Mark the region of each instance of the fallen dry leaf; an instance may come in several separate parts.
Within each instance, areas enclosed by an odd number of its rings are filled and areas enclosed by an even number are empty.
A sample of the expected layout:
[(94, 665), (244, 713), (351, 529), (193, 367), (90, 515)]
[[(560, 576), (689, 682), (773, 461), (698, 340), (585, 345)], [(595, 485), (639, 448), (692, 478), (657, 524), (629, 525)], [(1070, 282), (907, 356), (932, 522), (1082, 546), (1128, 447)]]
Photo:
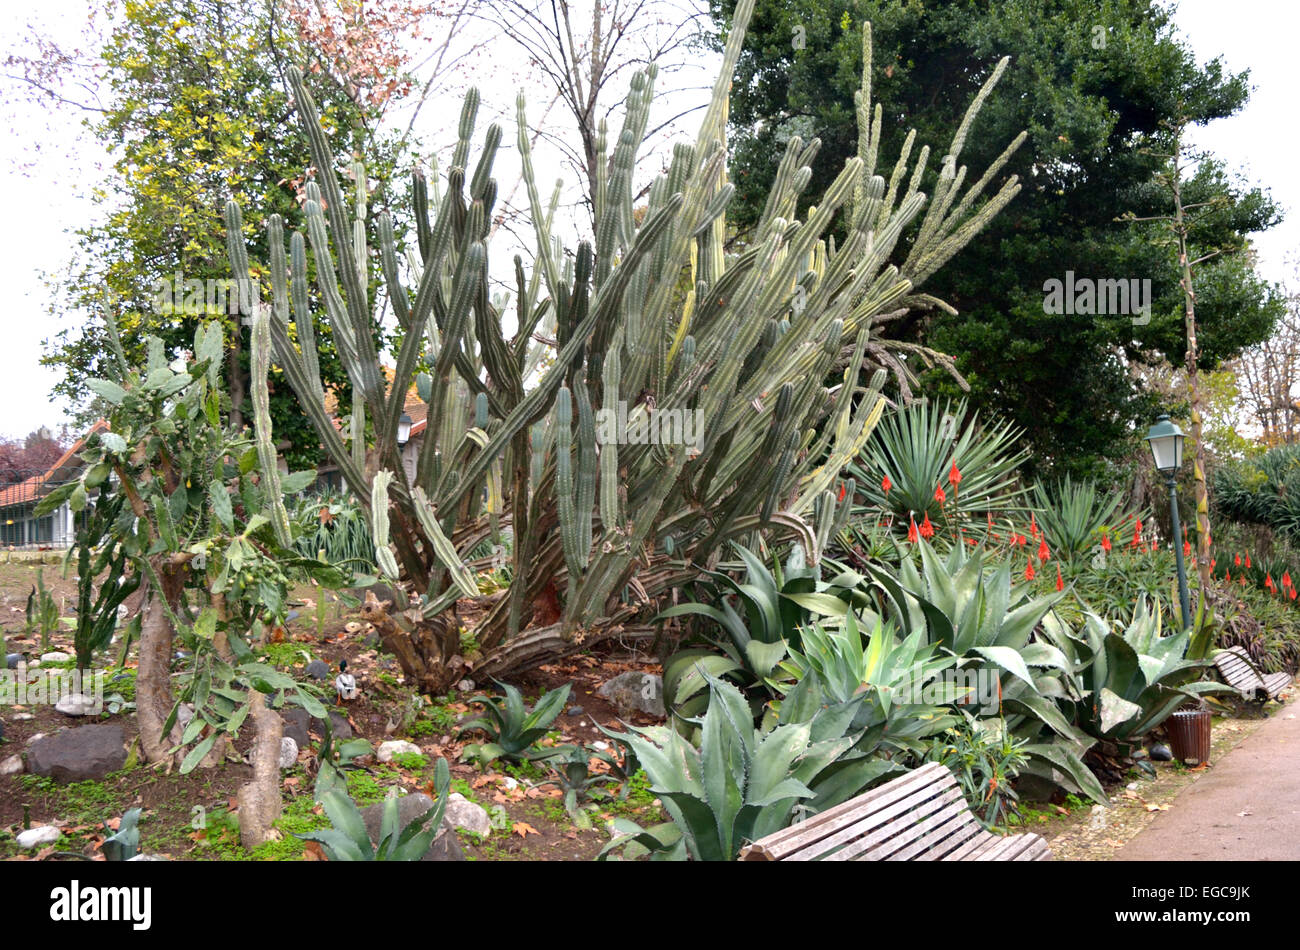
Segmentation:
[(311, 861), (327, 861), (328, 859), (323, 850), (322, 846), (317, 841), (309, 841), (305, 843), (304, 852), (304, 860)]
[(526, 838), (528, 834), (540, 835), (540, 832), (528, 823), (520, 821), (513, 823), (513, 831), (522, 838)]

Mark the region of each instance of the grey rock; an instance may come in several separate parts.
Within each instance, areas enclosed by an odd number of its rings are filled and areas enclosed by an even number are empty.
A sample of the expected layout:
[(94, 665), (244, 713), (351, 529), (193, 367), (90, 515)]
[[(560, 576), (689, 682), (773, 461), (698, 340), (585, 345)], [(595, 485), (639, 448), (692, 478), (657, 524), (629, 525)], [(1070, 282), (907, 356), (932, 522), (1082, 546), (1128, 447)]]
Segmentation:
[(11, 719), (16, 722), (23, 721), (30, 721), (34, 719), (34, 715), (30, 713), (16, 713), (11, 716)]
[(457, 682), (457, 690), (463, 692), (470, 692), (474, 690), (475, 684), (473, 680), (467, 678)]
[(661, 677), (657, 674), (629, 671), (617, 676), (605, 683), (597, 690), (597, 694), (608, 700), (620, 709), (641, 712), (651, 716), (662, 717), (666, 715), (663, 700), (663, 687)]
[(58, 828), (46, 825), (31, 828), (21, 832), (16, 836), (15, 840), (19, 847), (29, 849), (53, 843), (60, 837), (61, 833)]
[(142, 862), (165, 861), (169, 861), (170, 859), (166, 857), (157, 855), (150, 855), (141, 853), (134, 856), (134, 857), (127, 859), (130, 862)]
[(1152, 761), (1167, 762), (1173, 760), (1173, 754), (1171, 748), (1167, 745), (1162, 743), (1158, 743), (1151, 746), (1149, 750), (1149, 755)]
[(310, 743), (309, 730), (310, 716), (306, 711), (298, 706), (282, 710), (281, 715), (283, 722), (283, 736), (291, 739), (301, 748), (307, 748)]
[(65, 662), (72, 658), (68, 653), (61, 651), (52, 651), (40, 655), (40, 663), (50, 663)]
[(467, 799), (459, 793), (453, 792), (449, 797), (444, 820), (453, 826), (486, 837), (491, 831), (491, 822), (486, 810)]
[(94, 714), (102, 708), (102, 704), (93, 697), (80, 693), (71, 693), (60, 697), (55, 706), (56, 711), (68, 716), (77, 717)]
[(345, 740), (353, 737), (353, 730), (345, 715), (330, 709), (329, 714), (332, 735), (335, 740)]
[(281, 744), (279, 762), (279, 769), (284, 770), (291, 769), (297, 765), (299, 746), (293, 737), (283, 736), (281, 740)]
[(80, 726), (42, 738), (30, 746), (27, 759), (29, 771), (33, 774), (51, 777), (62, 783), (101, 779), (109, 773), (121, 769), (126, 761), (123, 729), (121, 725), (111, 723)]
[(22, 654), (16, 653), (12, 653), (10, 654), (6, 654), (6, 667), (9, 669), (16, 669), (23, 660), (24, 658)]
[(305, 667), (305, 674), (314, 680), (321, 681), (325, 680), (328, 676), (331, 668), (323, 661), (319, 659), (314, 659)]
[[(460, 842), (444, 817), (443, 826), (422, 861), (463, 861), (464, 857)], [(434, 800), (421, 792), (398, 797), (398, 829), (403, 829), (415, 819), (423, 815), (434, 806)], [(381, 802), (362, 809), (361, 814), (372, 844), (377, 846), (380, 834), (385, 803)]]
[(571, 717), (575, 717), (583, 715), (584, 711), (583, 707), (579, 705), (573, 705), (575, 706), (569, 707), (566, 714)]
[(46, 733), (37, 733), (27, 738), (25, 745), (29, 746), (37, 741), (46, 737)]
[(377, 760), (381, 763), (390, 763), (396, 755), (405, 754), (423, 754), (419, 746), (406, 740), (389, 740), (380, 744), (376, 753)]
[(0, 777), (20, 775), (24, 772), (25, 768), (21, 754), (14, 754), (0, 761)]

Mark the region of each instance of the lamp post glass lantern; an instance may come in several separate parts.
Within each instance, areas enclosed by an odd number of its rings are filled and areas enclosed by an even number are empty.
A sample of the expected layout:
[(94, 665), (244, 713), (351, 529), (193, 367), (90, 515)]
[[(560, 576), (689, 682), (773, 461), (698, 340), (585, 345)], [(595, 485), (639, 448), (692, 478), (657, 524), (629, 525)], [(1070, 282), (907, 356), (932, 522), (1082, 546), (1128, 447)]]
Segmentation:
[(412, 419), (405, 411), (399, 418), (397, 432), (397, 443), (399, 447), (404, 447), (409, 440), (412, 423)]
[(1176, 475), (1182, 464), (1184, 436), (1180, 428), (1172, 422), (1167, 414), (1162, 414), (1149, 430), (1146, 438), (1150, 447), (1155, 468), (1164, 475), (1169, 493), (1171, 510), (1172, 544), (1175, 554), (1183, 629), (1191, 629), (1190, 601), (1183, 555), (1183, 548), (1180, 542), (1181, 530), (1177, 499)]

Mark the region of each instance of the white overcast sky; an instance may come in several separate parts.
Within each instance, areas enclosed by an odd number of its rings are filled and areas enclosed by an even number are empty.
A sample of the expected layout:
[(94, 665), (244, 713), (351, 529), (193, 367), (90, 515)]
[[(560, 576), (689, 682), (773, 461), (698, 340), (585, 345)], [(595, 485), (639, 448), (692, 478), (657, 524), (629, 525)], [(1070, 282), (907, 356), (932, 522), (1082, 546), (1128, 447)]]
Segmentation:
[[(49, 314), (50, 294), (41, 276), (64, 269), (75, 246), (70, 231), (84, 224), (92, 210), (83, 194), (100, 176), (105, 156), (77, 127), (82, 116), (69, 109), (57, 114), (5, 104), (13, 119), (0, 144), (0, 174), (4, 174), (5, 226), (0, 229), (0, 284), (9, 289), (0, 318), (0, 436), (20, 437), (44, 424), (57, 428), (64, 420), (64, 407), (49, 400), (57, 375), (38, 364), (43, 343), (65, 324)], [(1300, 5), (1288, 0), (1182, 0), (1174, 19), (1201, 61), (1221, 54), (1232, 71), (1249, 68), (1254, 89), (1248, 107), (1236, 116), (1195, 131), (1195, 145), (1209, 149), (1253, 182), (1266, 186), (1288, 214), (1287, 221), (1257, 239), (1262, 272), (1269, 280), (1285, 280), (1300, 243), (1300, 176), (1295, 175), (1295, 98), (1300, 89), (1300, 59), (1294, 49), (1295, 26), (1300, 25)], [(87, 7), (79, 0), (42, 0), (41, 4), (11, 11), (0, 47), (7, 51), (21, 39), (12, 33), (29, 16), (62, 41), (76, 41)], [(514, 101), (508, 87), (518, 76), (484, 92), (489, 110), (508, 114)], [(660, 84), (701, 85), (712, 67), (700, 58), (698, 73), (663, 79)], [(555, 178), (559, 165), (539, 154), (539, 186)], [(516, 53), (503, 47), (488, 59), (518, 62)], [(506, 194), (513, 180), (506, 165), (497, 173)], [(505, 119), (505, 144), (513, 143), (513, 126)], [(542, 98), (535, 89), (529, 100), (540, 111)], [(37, 158), (34, 173), (20, 170)], [(453, 105), (442, 114), (455, 115)], [(686, 123), (693, 130), (698, 118)]]

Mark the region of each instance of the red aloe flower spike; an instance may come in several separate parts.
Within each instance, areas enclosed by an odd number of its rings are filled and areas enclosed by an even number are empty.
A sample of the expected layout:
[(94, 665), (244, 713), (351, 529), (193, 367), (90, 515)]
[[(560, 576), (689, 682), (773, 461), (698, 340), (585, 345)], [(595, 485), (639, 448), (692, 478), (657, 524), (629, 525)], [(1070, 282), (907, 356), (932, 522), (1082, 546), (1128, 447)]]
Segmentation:
[(1243, 575), (1239, 577), (1239, 585), (1243, 587), (1246, 585), (1245, 577)]
[(1190, 556), (1191, 550), (1191, 546), (1190, 541), (1185, 541), (1183, 546), (1184, 550), (1184, 556), (1186, 557)]
[(839, 486), (839, 489), (837, 501), (843, 501), (846, 495), (847, 489), (845, 484), (841, 482)]
[(883, 478), (881, 483), (883, 491), (888, 494), (892, 487), (892, 484), (887, 474)]
[(1033, 512), (1031, 512), (1031, 535), (1036, 539), (1038, 538), (1039, 530), (1036, 524), (1035, 516)]
[(934, 497), (942, 506), (946, 501), (946, 495), (941, 484), (936, 486)]
[(1044, 537), (1040, 542), (1037, 554), (1040, 562), (1045, 563), (1050, 559), (1050, 552)]
[(1275, 591), (1275, 585), (1270, 572), (1270, 574), (1266, 574), (1266, 578), (1265, 587), (1270, 591)]
[(1285, 572), (1282, 578), (1282, 582), (1283, 586), (1288, 588), (1292, 587), (1292, 581), (1288, 568)]
[(1059, 563), (1058, 562), (1057, 571), (1057, 575), (1055, 588), (1058, 592), (1063, 591), (1064, 587), (1063, 579)]
[(1032, 581), (1035, 576), (1035, 572), (1031, 558), (1027, 562), (1026, 568), (1024, 574), (1026, 581)]
[(1112, 550), (1112, 544), (1108, 535), (1103, 535), (1101, 545), (1103, 551), (1108, 552)]
[(1251, 559), (1248, 553), (1245, 560), (1245, 565), (1248, 570), (1251, 566)]
[(918, 531), (917, 526), (914, 520), (914, 517), (910, 516), (909, 519), (910, 521), (908, 535), (908, 541), (911, 543), (916, 543), (918, 539)]
[(1225, 570), (1225, 575), (1224, 579), (1225, 583), (1231, 583), (1231, 577), (1230, 570)]
[(919, 528), (921, 536), (927, 539), (931, 538), (935, 532), (927, 512), (924, 517), (923, 522)]
[(1235, 558), (1235, 566), (1241, 567), (1242, 563), (1242, 559), (1240, 554), (1238, 553)]
[(948, 478), (955, 491), (958, 487), (962, 479), (962, 475), (957, 465), (954, 457), (949, 473)]
[(1290, 599), (1294, 601), (1297, 599), (1297, 591), (1293, 586), (1290, 590), (1289, 595)]

